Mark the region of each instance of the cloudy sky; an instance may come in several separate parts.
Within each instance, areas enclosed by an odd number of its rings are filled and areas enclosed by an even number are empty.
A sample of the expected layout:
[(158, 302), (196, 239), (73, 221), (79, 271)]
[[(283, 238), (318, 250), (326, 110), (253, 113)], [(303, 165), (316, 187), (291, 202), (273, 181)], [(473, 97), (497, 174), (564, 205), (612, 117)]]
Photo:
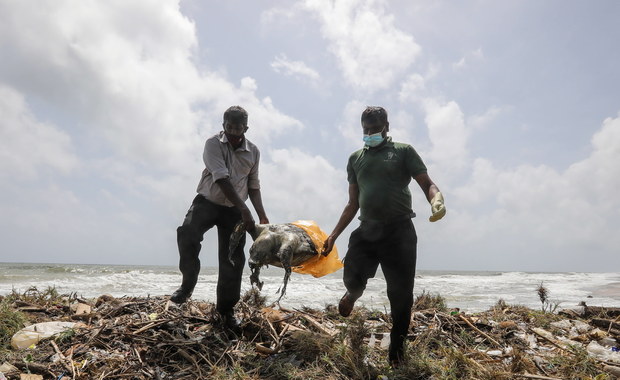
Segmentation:
[[(366, 105), (382, 105), (389, 111), (393, 139), (412, 144), (425, 160), (431, 176), (445, 195), (448, 214), (439, 223), (429, 223), (430, 208), (417, 184), (411, 184), (419, 242), (418, 269), (534, 271), (619, 271), (620, 259), (620, 30), (617, 26), (620, 2), (613, 0), (588, 1), (540, 0), (396, 1), (367, 0), (243, 1), (156, 0), (110, 1), (78, 0), (0, 0), (0, 262), (27, 262), (177, 265), (176, 230), (193, 198), (203, 165), (201, 156), (205, 139), (220, 130), (222, 113), (229, 105), (240, 104), (250, 112), (248, 138), (260, 146), (263, 201), (271, 222), (282, 223), (302, 219), (314, 220), (329, 233), (335, 224), (347, 200), (346, 161), (350, 153), (362, 146), (359, 116)], [(215, 265), (216, 234), (209, 231), (201, 257), (204, 265)], [(345, 253), (350, 228), (337, 240), (341, 253)]]

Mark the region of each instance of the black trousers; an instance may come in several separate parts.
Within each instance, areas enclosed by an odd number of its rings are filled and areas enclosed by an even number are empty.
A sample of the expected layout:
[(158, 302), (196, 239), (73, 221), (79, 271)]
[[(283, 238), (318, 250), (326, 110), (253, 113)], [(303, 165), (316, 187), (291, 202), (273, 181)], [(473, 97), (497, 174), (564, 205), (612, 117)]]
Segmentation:
[(229, 241), (235, 225), (241, 220), (241, 214), (237, 208), (218, 205), (198, 194), (193, 201), (184, 220), (183, 225), (177, 228), (177, 240), (180, 257), (179, 268), (183, 276), (182, 287), (188, 290), (193, 290), (197, 282), (200, 266), (199, 255), (204, 234), (213, 227), (217, 226), (218, 236), (218, 275), (216, 308), (221, 313), (230, 312), (239, 300), (240, 295), (242, 275), (245, 262), (244, 246), (245, 242), (245, 234), (242, 238), (233, 256), (234, 266), (229, 262)]
[(390, 223), (372, 222), (362, 221), (359, 228), (353, 231), (350, 237), (348, 251), (344, 260), (344, 269), (343, 280), (348, 292), (355, 297), (361, 296), (366, 287), (368, 279), (374, 277), (380, 263), (387, 285), (387, 295), (390, 303), (393, 326), (391, 330), (391, 349), (397, 350), (402, 347), (409, 328), (413, 303), (413, 292), (417, 253), (417, 235), (411, 218)]

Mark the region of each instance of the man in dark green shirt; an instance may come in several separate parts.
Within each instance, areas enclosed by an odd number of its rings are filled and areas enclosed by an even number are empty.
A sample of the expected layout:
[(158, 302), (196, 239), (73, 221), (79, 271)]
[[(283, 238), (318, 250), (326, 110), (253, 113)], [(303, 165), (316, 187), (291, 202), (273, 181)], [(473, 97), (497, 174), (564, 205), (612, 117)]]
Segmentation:
[(349, 187), (349, 199), (336, 226), (324, 244), (324, 255), (331, 251), (338, 237), (360, 210), (360, 226), (352, 232), (349, 242), (349, 248), (344, 260), (344, 271), (343, 280), (347, 291), (338, 304), (341, 316), (350, 316), (355, 302), (362, 294), (369, 278), (373, 278), (380, 263), (385, 277), (393, 324), (390, 336), (389, 361), (396, 366), (404, 359), (404, 343), (410, 323), (417, 252), (417, 235), (411, 219), (415, 216), (412, 207), (412, 200), (408, 185), (412, 178), (416, 180), (431, 205), (432, 216), (428, 219), (433, 222), (442, 218), (446, 211), (441, 193), (429, 176), (422, 160), (412, 146), (392, 141), (387, 135), (389, 124), (386, 110), (381, 107), (367, 107), (361, 118), (365, 146), (351, 155), (347, 167)]

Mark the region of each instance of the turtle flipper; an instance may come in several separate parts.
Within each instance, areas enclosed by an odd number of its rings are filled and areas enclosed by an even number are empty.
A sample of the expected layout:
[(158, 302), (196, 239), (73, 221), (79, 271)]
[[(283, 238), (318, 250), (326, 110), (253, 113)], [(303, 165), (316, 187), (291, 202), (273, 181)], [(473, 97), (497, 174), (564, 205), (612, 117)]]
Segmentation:
[(230, 262), (234, 267), (235, 264), (233, 258), (234, 253), (236, 250), (242, 238), (245, 234), (245, 230), (244, 225), (242, 221), (236, 224), (230, 237), (229, 244), (229, 251), (228, 258)]
[(289, 246), (288, 246), (280, 250), (280, 255), (282, 266), (285, 270), (285, 274), (282, 287), (279, 289), (280, 295), (276, 302), (279, 302), (286, 292), (287, 284), (290, 278), (292, 270), (291, 263), (291, 258), (293, 253), (293, 249)]
[(259, 279), (260, 270), (260, 266), (251, 266), (251, 275), (250, 277), (251, 285), (256, 285), (259, 291), (262, 290), (263, 284)]

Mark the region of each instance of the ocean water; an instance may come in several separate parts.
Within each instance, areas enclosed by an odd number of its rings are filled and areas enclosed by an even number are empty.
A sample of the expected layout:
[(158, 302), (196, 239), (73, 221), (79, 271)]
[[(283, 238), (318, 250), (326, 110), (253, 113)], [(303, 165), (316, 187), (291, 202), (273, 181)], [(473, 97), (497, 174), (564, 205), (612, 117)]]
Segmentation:
[[(459, 308), (464, 311), (474, 312), (487, 310), (501, 299), (511, 305), (521, 305), (540, 309), (541, 304), (536, 291), (541, 282), (548, 290), (550, 302), (562, 308), (573, 308), (582, 300), (593, 306), (620, 307), (620, 272), (608, 273), (577, 273), (488, 272), (439, 271), (419, 270), (417, 274), (414, 292), (416, 296), (424, 292), (442, 295), (450, 308)], [(0, 294), (5, 295), (13, 291), (22, 292), (33, 286), (41, 290), (53, 287), (61, 294), (75, 293), (86, 298), (93, 298), (103, 294), (109, 294), (116, 297), (129, 296), (154, 296), (169, 295), (180, 285), (181, 275), (177, 268), (172, 266), (134, 266), (0, 263)], [(291, 308), (309, 307), (322, 309), (329, 304), (336, 304), (345, 290), (342, 280), (342, 271), (320, 278), (293, 273), (285, 295), (280, 302), (282, 307)], [(385, 281), (379, 269), (376, 278), (370, 279), (365, 292), (357, 304), (378, 310), (389, 310)], [(205, 267), (201, 271), (198, 283), (193, 295), (193, 299), (214, 302), (217, 279), (217, 268)], [(262, 292), (270, 303), (278, 298), (277, 292), (282, 283), (284, 272), (281, 268), (270, 267), (261, 269), (261, 280), (265, 282)], [(250, 289), (249, 270), (245, 272), (242, 287), (242, 293)]]

